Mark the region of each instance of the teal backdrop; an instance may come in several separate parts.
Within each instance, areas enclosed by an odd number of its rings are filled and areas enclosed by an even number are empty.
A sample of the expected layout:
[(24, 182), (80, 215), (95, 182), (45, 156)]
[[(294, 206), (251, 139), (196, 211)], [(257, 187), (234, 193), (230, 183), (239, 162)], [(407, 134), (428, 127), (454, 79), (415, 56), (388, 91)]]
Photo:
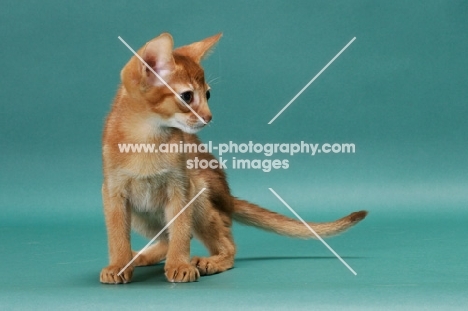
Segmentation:
[[(2, 265), (4, 280), (0, 286), (0, 305), (8, 309), (73, 307), (82, 308), (144, 307), (151, 304), (165, 308), (289, 308), (356, 309), (389, 308), (467, 308), (467, 272), (468, 136), (468, 32), (468, 1), (124, 1), (24, 1), (3, 1), (0, 12), (1, 38), (0, 122), (1, 158), (0, 190)], [(227, 170), (233, 194), (294, 217), (267, 189), (272, 188), (304, 218), (320, 222), (335, 219), (355, 210), (367, 209), (370, 213), (367, 219), (349, 232), (328, 242), (359, 274), (354, 277), (321, 243), (312, 241), (296, 241), (236, 225), (234, 229), (239, 250), (235, 269), (192, 284), (172, 285), (164, 281), (162, 265), (137, 269), (134, 283), (115, 287), (98, 284), (99, 270), (108, 263), (100, 190), (102, 179), (100, 146), (103, 123), (118, 87), (120, 70), (133, 54), (116, 38), (120, 36), (136, 49), (162, 32), (171, 32), (178, 47), (221, 32), (223, 36), (213, 54), (204, 61), (205, 72), (212, 89), (210, 103), (214, 121), (199, 134), (203, 141), (247, 143), (354, 143), (357, 151), (353, 154), (275, 155), (274, 159), (289, 159), (289, 168), (266, 173), (261, 170)], [(356, 40), (269, 126), (269, 121), (355, 36)], [(238, 158), (265, 159), (263, 155), (233, 155)], [(146, 241), (134, 235), (135, 248), (143, 246)], [(193, 252), (204, 253), (203, 248), (194, 241)]]

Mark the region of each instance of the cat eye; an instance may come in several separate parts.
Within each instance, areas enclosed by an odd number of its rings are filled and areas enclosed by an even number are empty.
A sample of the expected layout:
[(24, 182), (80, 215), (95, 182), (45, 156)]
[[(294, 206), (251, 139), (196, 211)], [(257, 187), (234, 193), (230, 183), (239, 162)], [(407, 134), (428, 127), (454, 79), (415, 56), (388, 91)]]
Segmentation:
[(206, 97), (208, 101), (209, 100), (211, 95), (210, 96), (210, 91), (209, 89), (206, 93)]
[(192, 102), (194, 95), (195, 94), (191, 91), (188, 91), (184, 92), (180, 95), (183, 100), (188, 104), (190, 104)]

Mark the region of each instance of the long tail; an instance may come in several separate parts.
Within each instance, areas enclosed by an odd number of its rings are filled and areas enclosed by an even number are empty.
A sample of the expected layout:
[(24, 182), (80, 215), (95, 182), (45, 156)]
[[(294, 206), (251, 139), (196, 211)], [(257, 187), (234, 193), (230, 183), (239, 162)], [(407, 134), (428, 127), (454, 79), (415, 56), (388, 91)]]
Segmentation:
[[(308, 239), (317, 237), (300, 221), (278, 214), (246, 201), (234, 198), (234, 211), (233, 218), (238, 221), (244, 224), (253, 226), (285, 236)], [(332, 222), (316, 223), (308, 222), (308, 224), (321, 238), (338, 234), (350, 228), (366, 217), (368, 211), (359, 211)]]

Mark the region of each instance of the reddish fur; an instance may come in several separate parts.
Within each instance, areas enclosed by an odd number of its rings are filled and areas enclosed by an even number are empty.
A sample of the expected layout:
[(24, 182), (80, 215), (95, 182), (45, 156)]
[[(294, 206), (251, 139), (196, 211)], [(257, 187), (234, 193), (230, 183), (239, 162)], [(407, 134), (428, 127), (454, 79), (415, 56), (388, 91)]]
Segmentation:
[[(235, 247), (231, 233), (232, 219), (285, 235), (304, 238), (313, 238), (309, 230), (301, 223), (231, 196), (224, 171), (220, 169), (186, 169), (186, 160), (195, 158), (211, 160), (215, 157), (208, 153), (120, 153), (118, 143), (141, 143), (154, 144), (183, 142), (201, 144), (196, 135), (187, 133), (176, 127), (166, 125), (175, 120), (181, 120), (185, 125), (184, 129), (198, 129), (200, 125), (198, 118), (165, 86), (136, 58), (132, 57), (121, 72), (122, 84), (119, 89), (106, 122), (103, 138), (103, 155), (104, 181), (102, 189), (109, 245), (110, 264), (101, 271), (100, 281), (104, 283), (125, 283), (131, 280), (134, 266), (153, 264), (166, 259), (165, 269), (167, 280), (175, 282), (196, 281), (200, 275), (207, 275), (224, 271), (232, 267), (234, 263)], [(165, 75), (165, 81), (178, 92), (183, 92), (190, 86), (198, 97), (191, 106), (207, 123), (211, 120), (211, 113), (204, 95), (208, 88), (200, 62), (222, 36), (218, 35), (172, 51), (172, 39), (169, 34), (162, 34), (137, 51), (151, 67)], [(137, 254), (130, 249), (130, 227), (152, 239), (172, 217), (178, 213), (202, 188), (207, 188), (190, 207), (178, 217), (165, 233), (161, 235), (158, 242), (146, 249), (120, 277), (116, 274)], [(331, 223), (309, 223), (316, 231), (324, 236), (340, 233), (367, 216), (362, 210)], [(203, 242), (211, 254), (208, 258), (190, 258), (190, 240), (192, 233)]]

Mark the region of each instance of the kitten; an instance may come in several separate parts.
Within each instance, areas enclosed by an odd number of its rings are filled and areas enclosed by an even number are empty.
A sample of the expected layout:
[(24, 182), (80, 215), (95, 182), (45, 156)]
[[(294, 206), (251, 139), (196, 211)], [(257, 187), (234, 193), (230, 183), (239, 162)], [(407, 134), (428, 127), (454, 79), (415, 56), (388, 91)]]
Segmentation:
[[(195, 133), (212, 120), (212, 116), (208, 106), (210, 88), (206, 83), (200, 62), (220, 39), (221, 33), (206, 39), (174, 50), (172, 37), (165, 32), (149, 42), (137, 52), (144, 60), (196, 112), (197, 116), (179, 100), (169, 88), (154, 75), (137, 57), (133, 56), (121, 72), (121, 84), (106, 122), (103, 137), (103, 165), (104, 177), (102, 192), (108, 239), (110, 264), (101, 271), (100, 278), (101, 283), (126, 283), (131, 281), (134, 266), (152, 265), (165, 259), (165, 276), (171, 282), (195, 282), (200, 276), (222, 272), (233, 267), (236, 249), (231, 232), (232, 220), (288, 236), (302, 238), (315, 238), (309, 229), (300, 222), (231, 196), (223, 169), (187, 169), (186, 161), (196, 157), (210, 161), (215, 157), (208, 153), (121, 153), (117, 145), (122, 143), (169, 144), (190, 143), (201, 144)], [(159, 238), (157, 242), (148, 248), (119, 276), (120, 270), (127, 265), (136, 254), (130, 247), (130, 228), (148, 238), (153, 238), (202, 188), (206, 189), (171, 225)], [(364, 218), (368, 212), (360, 211), (330, 223), (310, 223), (311, 227), (322, 237), (338, 234), (352, 226)], [(210, 253), (208, 258), (193, 257), (190, 261), (190, 241), (192, 234), (206, 246)]]

